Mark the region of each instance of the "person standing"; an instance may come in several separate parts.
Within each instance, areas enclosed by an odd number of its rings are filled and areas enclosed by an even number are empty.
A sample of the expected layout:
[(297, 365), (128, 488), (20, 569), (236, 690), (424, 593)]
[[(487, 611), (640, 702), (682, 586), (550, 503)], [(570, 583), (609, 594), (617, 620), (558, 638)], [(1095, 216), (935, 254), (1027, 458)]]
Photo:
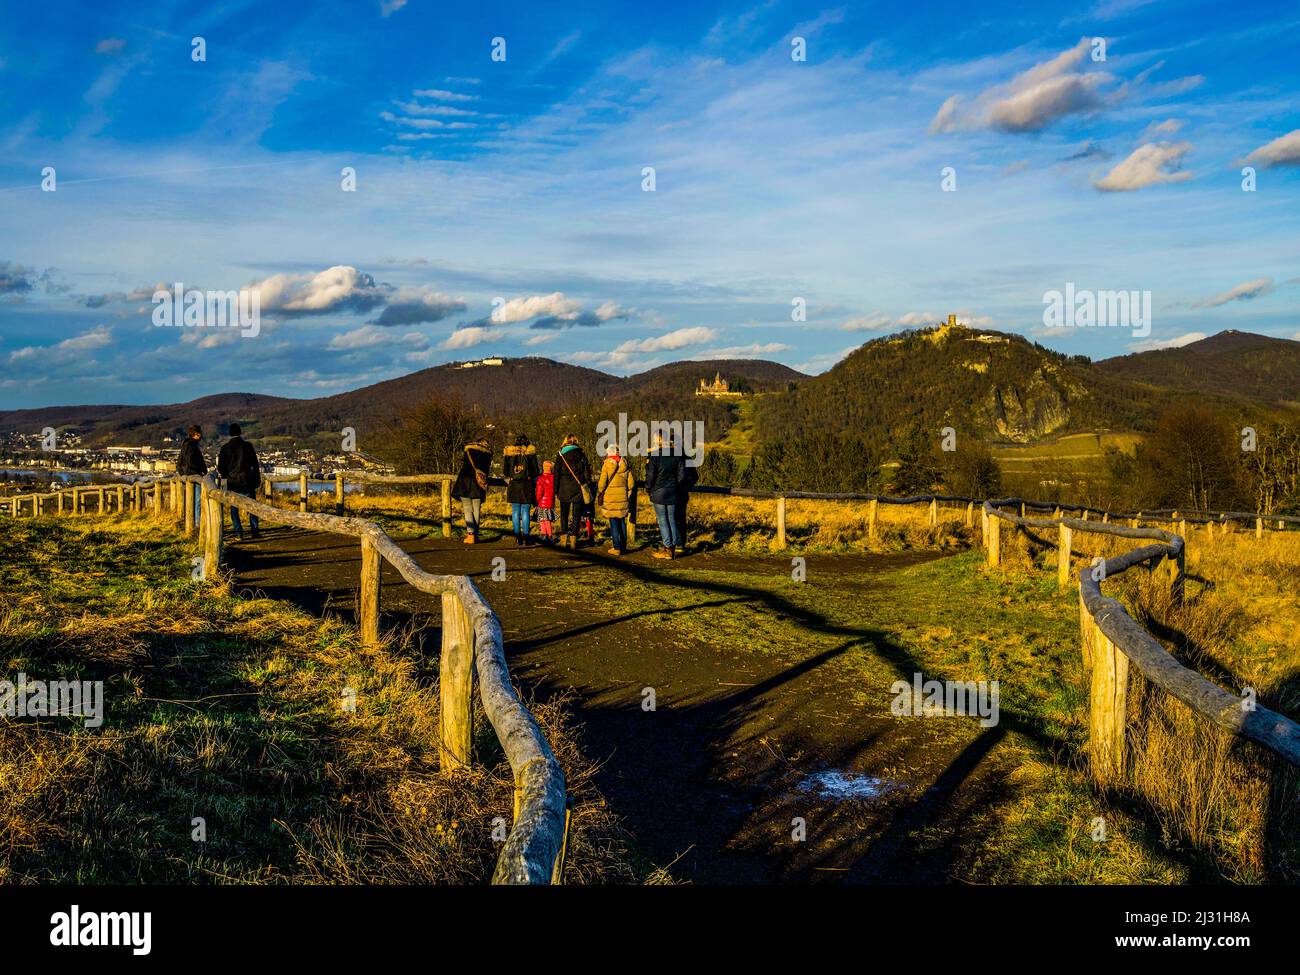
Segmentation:
[(593, 493), (590, 486), (592, 479), (590, 464), (575, 435), (565, 435), (554, 464), (556, 498), (560, 508), (560, 521), (562, 545), (570, 550), (577, 548), (581, 513), (586, 504), (590, 503)]
[(486, 438), (480, 438), (464, 445), (462, 465), (451, 494), (461, 502), (465, 525), (464, 544), (473, 544), (478, 541), (482, 504), (486, 497), (491, 461), (491, 448)]
[(536, 503), (535, 483), (539, 475), (536, 448), (522, 433), (516, 439), (514, 445), (505, 448), (503, 456), (503, 471), (507, 484), (507, 498), (512, 508), (512, 529), (518, 546), (529, 544), (531, 507)]
[(655, 558), (672, 559), (679, 542), (677, 535), (676, 507), (680, 485), (684, 476), (684, 459), (673, 447), (671, 440), (667, 441), (661, 436), (657, 436), (654, 449), (650, 452), (645, 480), (646, 489), (654, 508), (661, 538), (661, 548), (652, 554)]
[[(229, 428), (230, 438), (220, 449), (217, 466), (218, 474), (224, 479), (228, 490), (251, 498), (255, 497), (261, 478), (260, 466), (253, 446), (242, 438), (242, 431), (239, 423), (230, 423)], [(242, 540), (243, 530), (239, 509), (232, 505), (230, 509), (231, 517), (236, 536)], [(250, 535), (255, 539), (259, 537), (259, 524), (258, 515), (249, 512)]]
[(608, 519), (610, 524), (611, 546), (607, 554), (623, 556), (627, 545), (627, 534), (626, 521), (629, 511), (631, 497), (634, 486), (634, 478), (624, 458), (620, 456), (617, 445), (610, 445), (598, 479), (595, 498), (604, 517)]
[(686, 514), (690, 491), (698, 483), (699, 477), (698, 467), (685, 462), (683, 457), (682, 477), (678, 487), (678, 491), (675, 509), (676, 535), (676, 542), (681, 551), (685, 553), (687, 542), (687, 519)]
[[(202, 437), (202, 431), (199, 425), (193, 424), (188, 427), (186, 437), (182, 444), (176, 464), (176, 474), (183, 476), (204, 476), (208, 469), (200, 444)], [(195, 525), (201, 523), (201, 492), (187, 482), (183, 487), (192, 493), (184, 496), (193, 498)]]

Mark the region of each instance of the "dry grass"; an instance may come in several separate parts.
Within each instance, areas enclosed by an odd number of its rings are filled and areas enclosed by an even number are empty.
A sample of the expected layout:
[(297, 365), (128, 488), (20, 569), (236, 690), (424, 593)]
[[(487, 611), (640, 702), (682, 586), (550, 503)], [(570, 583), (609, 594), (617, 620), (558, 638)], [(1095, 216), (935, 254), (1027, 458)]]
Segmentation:
[[(1256, 745), (1218, 729), (1131, 670), (1128, 713), (1130, 768), (1116, 798), (1144, 804), (1161, 832), (1163, 844), (1204, 859), (1208, 869), (1236, 883), (1300, 880), (1300, 771)], [(1131, 614), (1187, 666), (1233, 693), (1253, 687), (1261, 703), (1291, 717), (1300, 717), (1300, 607), (1300, 533), (1266, 533), (1261, 540), (1245, 530), (1227, 534), (1189, 529), (1186, 601), (1176, 607), (1160, 575), (1137, 567), (1107, 584), (1106, 591), (1124, 600)], [(1004, 566), (1020, 571), (1055, 572), (1056, 552), (1046, 533), (1003, 532)], [(1096, 556), (1110, 556), (1133, 545), (1131, 541), (1076, 534), (1076, 570)]]
[[(510, 819), (514, 791), (508, 766), (481, 711), (476, 716), (476, 767), (447, 777), (438, 773), (436, 663), (424, 660), (414, 634), (395, 637), (377, 648), (363, 647), (353, 626), (315, 618), (283, 603), (189, 581), (189, 548), (146, 517), (9, 521), (0, 527), (0, 674), (105, 681), (105, 726), (90, 730), (71, 718), (0, 721), (0, 882), (75, 883), (478, 883), (489, 878), (499, 849), (493, 828)], [(567, 775), (573, 810), (566, 880), (584, 883), (634, 880), (623, 831), (592, 784), (592, 766), (581, 756), (562, 701), (532, 707)], [(195, 816), (206, 821), (206, 841), (192, 839)], [(343, 708), (344, 687), (356, 689), (356, 711)]]
[[(966, 525), (966, 507), (939, 506), (937, 526), (929, 525), (926, 505), (879, 505), (876, 538), (870, 538), (867, 502), (816, 501), (788, 499), (786, 511), (787, 547), (796, 551), (883, 552), (917, 549), (964, 549), (978, 539), (979, 511), (972, 511), (973, 528)], [(776, 501), (693, 493), (689, 509), (691, 544), (729, 552), (763, 553), (776, 550)], [(426, 488), (348, 495), (349, 513), (380, 520), (394, 534), (421, 534), (441, 530), (441, 503), (437, 492)], [(501, 491), (492, 491), (483, 507), (483, 524), (490, 530), (509, 531), (510, 510)], [(636, 520), (638, 539), (658, 539), (653, 507), (642, 499)], [(334, 511), (332, 496), (318, 495), (310, 499), (311, 510)], [(462, 525), (459, 505), (453, 501), (453, 522), (458, 532)], [(598, 531), (606, 531), (606, 524), (598, 518)]]

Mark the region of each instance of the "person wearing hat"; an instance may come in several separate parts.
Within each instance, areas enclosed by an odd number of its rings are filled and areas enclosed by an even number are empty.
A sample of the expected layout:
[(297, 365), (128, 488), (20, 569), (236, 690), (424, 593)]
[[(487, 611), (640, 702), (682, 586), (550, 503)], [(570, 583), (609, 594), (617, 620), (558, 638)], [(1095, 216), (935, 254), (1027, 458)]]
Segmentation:
[(507, 498), (512, 508), (512, 530), (518, 547), (529, 542), (531, 508), (536, 503), (535, 482), (539, 475), (536, 447), (521, 433), (512, 446), (507, 446), (503, 453), (503, 473), (507, 483)]

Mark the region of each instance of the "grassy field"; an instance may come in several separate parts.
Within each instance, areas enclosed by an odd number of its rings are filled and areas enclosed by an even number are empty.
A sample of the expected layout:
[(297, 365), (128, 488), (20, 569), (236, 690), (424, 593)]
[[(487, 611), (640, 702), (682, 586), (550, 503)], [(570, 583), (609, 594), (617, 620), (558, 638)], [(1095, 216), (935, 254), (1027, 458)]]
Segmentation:
[[(1086, 770), (1087, 685), (1078, 644), (1078, 597), (1055, 590), (1055, 548), (1015, 537), (1006, 543), (1008, 569), (991, 574), (981, 566), (981, 552), (960, 553), (978, 539), (979, 528), (965, 528), (965, 508), (941, 509), (939, 526), (929, 527), (924, 507), (881, 506), (879, 538), (866, 541), (866, 505), (790, 501), (787, 526), (794, 553), (949, 549), (959, 555), (890, 575), (888, 601), (869, 601), (842, 587), (781, 588), (807, 612), (846, 627), (880, 627), (928, 674), (1000, 681), (1007, 738), (997, 747), (1012, 769), (1003, 796), (974, 815), (984, 841), (964, 863), (965, 878), (977, 882), (1104, 883), (1262, 882), (1295, 878), (1294, 817), (1281, 811), (1293, 794), (1291, 780), (1254, 746), (1214, 731), (1175, 702), (1145, 692), (1138, 677), (1132, 695), (1135, 759), (1130, 787), (1101, 793)], [(1294, 685), (1300, 654), (1293, 635), (1300, 622), (1300, 533), (1272, 536), (1261, 543), (1243, 533), (1215, 539), (1213, 560), (1196, 534), (1190, 544), (1188, 608), (1174, 611), (1138, 573), (1107, 588), (1121, 595), (1182, 659), (1225, 687), (1256, 686), (1264, 703), (1300, 716)], [(763, 653), (818, 645), (797, 615), (773, 615), (752, 602), (711, 606), (701, 595), (710, 579), (687, 562), (674, 569), (685, 585), (646, 584), (619, 572), (574, 582), (559, 574), (543, 579), (546, 599), (587, 600), (599, 605), (660, 607), (656, 624), (722, 647), (748, 648), (761, 630)], [(693, 540), (707, 550), (765, 555), (773, 546), (774, 502), (700, 496), (692, 500)], [(393, 528), (434, 531), (433, 501), (410, 498), (367, 498), (367, 513), (393, 519)], [(859, 653), (851, 659), (860, 686), (878, 689), (894, 678), (887, 659)], [(1091, 536), (1078, 536), (1079, 558), (1115, 552), (1116, 546)], [(766, 586), (763, 575), (744, 576), (746, 586)], [(504, 504), (489, 505), (503, 525)], [(1100, 823), (1107, 839), (1093, 841)]]
[[(190, 581), (191, 546), (150, 518), (44, 519), (0, 523), (0, 675), (6, 678), (103, 680), (106, 718), (96, 730), (71, 717), (0, 721), (0, 883), (478, 883), (489, 878), (499, 848), (491, 836), (496, 816), (510, 820), (513, 790), (509, 770), (481, 710), (476, 716), (476, 767), (449, 777), (437, 774), (437, 666), (411, 637), (364, 649), (354, 628), (222, 585), (208, 586)], [(566, 772), (575, 803), (568, 861), (569, 883), (635, 879), (619, 828), (590, 784), (590, 768), (577, 752), (560, 705), (535, 711)], [(355, 691), (355, 710), (345, 709), (345, 687)]]
[(1108, 476), (1104, 455), (1109, 449), (1131, 454), (1141, 439), (1139, 434), (1106, 432), (1071, 434), (1050, 441), (1027, 445), (1001, 445), (993, 447), (992, 451), (1001, 471), (1005, 495), (1042, 499), (1061, 496), (1086, 499), (1102, 498), (1101, 489)]

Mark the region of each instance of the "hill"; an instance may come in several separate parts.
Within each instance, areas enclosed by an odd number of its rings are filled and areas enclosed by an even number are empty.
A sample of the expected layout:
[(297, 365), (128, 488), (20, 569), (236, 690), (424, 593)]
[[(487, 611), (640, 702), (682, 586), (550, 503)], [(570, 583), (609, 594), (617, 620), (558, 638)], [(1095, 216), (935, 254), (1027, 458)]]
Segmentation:
[(182, 403), (147, 406), (71, 406), (0, 412), (0, 435), (12, 432), (36, 433), (47, 426), (78, 431), (88, 446), (161, 444), (166, 437), (178, 437), (189, 423), (197, 422), (207, 430), (223, 429), (232, 419), (240, 422), (253, 437), (280, 437), (303, 442), (352, 426), (363, 435), (374, 431), (417, 404), (438, 396), (458, 401), (489, 419), (547, 416), (590, 410), (676, 410), (654, 416), (695, 416), (683, 408), (725, 416), (722, 404), (693, 398), (699, 380), (719, 373), (737, 388), (757, 391), (781, 387), (806, 376), (777, 363), (754, 360), (716, 360), (674, 363), (627, 378), (539, 357), (505, 358), (500, 365), (479, 365), (469, 368), (456, 363), (437, 366), (347, 392), (311, 399), (296, 399), (245, 393), (224, 393)]
[(1241, 331), (1229, 330), (1181, 347), (1132, 354), (1099, 361), (1095, 368), (1102, 374), (1156, 389), (1205, 394), (1230, 400), (1293, 407), (1300, 405), (1300, 343)]
[(1159, 394), (1098, 372), (1086, 358), (1062, 355), (1013, 334), (946, 325), (879, 338), (865, 344), (824, 374), (809, 379), (784, 396), (760, 398), (757, 420), (759, 435), (763, 441), (800, 435), (810, 429), (832, 433), (867, 432), (883, 444), (895, 443), (910, 430), (919, 428), (936, 433), (944, 425), (987, 441), (1024, 443), (1071, 431), (1089, 429), (1129, 429), (1142, 426)]

